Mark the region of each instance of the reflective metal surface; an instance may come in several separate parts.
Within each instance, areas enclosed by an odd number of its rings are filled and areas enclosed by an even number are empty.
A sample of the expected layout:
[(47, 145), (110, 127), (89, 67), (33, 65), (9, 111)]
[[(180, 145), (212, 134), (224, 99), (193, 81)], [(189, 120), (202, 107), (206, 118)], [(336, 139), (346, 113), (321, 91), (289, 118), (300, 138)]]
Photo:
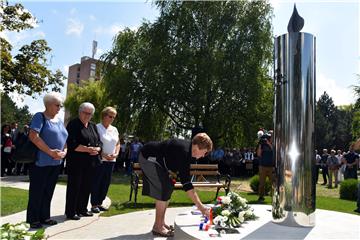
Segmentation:
[(315, 156), (314, 150), (315, 137), (314, 133), (315, 115), (315, 37), (311, 34), (299, 32), (292, 32), (275, 38), (274, 66), (275, 72), (275, 89), (274, 140), (276, 168), (276, 175), (274, 184), (273, 205), (273, 221), (287, 226), (297, 226), (310, 227), (315, 225)]

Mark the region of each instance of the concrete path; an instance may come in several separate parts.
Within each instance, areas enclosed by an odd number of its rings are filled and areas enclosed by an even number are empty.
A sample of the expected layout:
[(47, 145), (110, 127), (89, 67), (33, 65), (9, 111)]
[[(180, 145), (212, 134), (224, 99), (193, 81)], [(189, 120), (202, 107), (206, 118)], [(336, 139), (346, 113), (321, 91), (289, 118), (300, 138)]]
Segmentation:
[[(154, 238), (151, 232), (155, 211), (153, 210), (141, 211), (118, 215), (110, 217), (102, 217), (98, 214), (96, 214), (92, 217), (82, 217), (80, 221), (66, 220), (64, 213), (65, 207), (66, 186), (62, 185), (57, 185), (55, 191), (52, 202), (51, 211), (52, 218), (58, 221), (58, 224), (54, 226), (46, 227), (45, 232), (49, 239), (166, 239), (164, 238)], [(28, 178), (23, 176), (1, 177), (1, 186), (14, 187), (16, 188), (27, 189), (29, 185)], [(9, 222), (10, 223), (18, 223), (26, 220), (26, 210), (18, 213), (3, 217), (0, 220), (1, 224)], [(169, 208), (167, 214), (167, 224), (173, 224), (177, 214), (187, 210), (190, 208)], [(109, 198), (107, 198), (103, 204), (108, 207), (111, 203)]]

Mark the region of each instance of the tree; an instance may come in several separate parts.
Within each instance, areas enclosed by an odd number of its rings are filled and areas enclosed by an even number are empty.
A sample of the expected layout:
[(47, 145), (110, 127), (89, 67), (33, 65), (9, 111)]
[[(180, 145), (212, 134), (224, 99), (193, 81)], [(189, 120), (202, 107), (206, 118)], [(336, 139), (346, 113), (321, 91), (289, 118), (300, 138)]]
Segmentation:
[[(358, 85), (354, 85), (353, 88), (354, 92), (357, 97), (356, 103), (355, 103), (354, 107), (352, 123), (352, 134), (354, 138), (354, 140), (360, 138), (360, 84)], [(360, 75), (357, 75), (359, 83), (360, 83)]]
[(333, 145), (337, 149), (346, 150), (349, 148), (349, 144), (351, 143), (353, 135), (352, 134), (352, 121), (354, 113), (354, 107), (353, 105), (350, 105), (346, 106), (338, 107), (336, 111), (336, 118), (335, 133), (335, 137)]
[(78, 116), (78, 110), (81, 103), (85, 102), (89, 102), (93, 104), (95, 108), (95, 112), (92, 121), (97, 122), (101, 120), (100, 114), (103, 108), (107, 106), (108, 101), (103, 97), (105, 96), (104, 89), (102, 81), (82, 81), (80, 86), (73, 84), (70, 85), (67, 97), (64, 103), (66, 110), (69, 111), (71, 118), (74, 118)]
[[(16, 92), (20, 94), (25, 94), (31, 96), (35, 93), (39, 93), (50, 90), (49, 88), (53, 91), (60, 91), (60, 87), (64, 85), (63, 81), (65, 78), (59, 69), (54, 73), (48, 69), (48, 64), (46, 56), (51, 50), (46, 41), (41, 39), (32, 41), (29, 45), (22, 46), (14, 57), (12, 55), (13, 47), (7, 40), (0, 36), (1, 52), (1, 84), (4, 92), (7, 93)], [(0, 31), (14, 31), (18, 32), (22, 30), (32, 29), (38, 22), (31, 13), (24, 8), (22, 4), (9, 5), (7, 1), (1, 0), (0, 5), (0, 18), (1, 20)]]
[[(148, 108), (155, 109), (167, 116), (179, 127), (183, 129), (191, 129), (197, 126), (203, 126), (216, 142), (223, 142), (232, 146), (238, 146), (242, 144), (248, 144), (254, 139), (259, 124), (272, 118), (272, 114), (262, 119), (260, 110), (272, 108), (272, 87), (268, 82), (269, 78), (266, 73), (272, 57), (271, 10), (270, 5), (264, 1), (190, 2), (185, 1), (156, 1), (156, 5), (160, 11), (160, 17), (153, 23), (144, 23), (137, 31), (125, 30), (119, 33), (115, 40), (113, 49), (104, 57), (105, 65), (105, 84), (110, 95), (120, 95), (117, 86), (122, 89), (119, 104), (125, 105), (130, 117), (136, 112), (142, 111)], [(268, 98), (263, 98), (266, 92), (271, 92)]]
[(320, 97), (316, 105), (315, 135), (315, 142), (316, 149), (330, 148), (334, 147), (333, 145), (335, 138), (335, 131), (336, 124), (335, 126), (336, 113), (337, 109), (333, 102), (332, 98), (325, 92)]
[(19, 125), (19, 129), (20, 128), (26, 124), (29, 124), (31, 120), (32, 116), (30, 112), (29, 111), (28, 106), (25, 106), (21, 108), (18, 108), (15, 103), (7, 94), (3, 93), (1, 95), (1, 123), (4, 124), (10, 124), (16, 121)]

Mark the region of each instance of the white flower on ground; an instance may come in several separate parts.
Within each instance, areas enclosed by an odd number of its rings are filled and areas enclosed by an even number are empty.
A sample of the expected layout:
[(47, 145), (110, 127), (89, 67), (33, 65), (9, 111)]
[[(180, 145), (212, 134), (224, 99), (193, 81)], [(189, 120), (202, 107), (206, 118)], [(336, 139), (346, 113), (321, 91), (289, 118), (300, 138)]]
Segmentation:
[(221, 215), (226, 216), (228, 216), (232, 213), (228, 210), (223, 210), (221, 213)]
[(244, 218), (246, 212), (244, 211), (243, 211), (239, 213), (238, 218), (241, 223), (243, 223), (245, 219)]
[(28, 229), (26, 225), (24, 224), (19, 224), (21, 225), (16, 225), (15, 227), (15, 231), (27, 231)]
[(247, 216), (251, 216), (253, 214), (253, 210), (251, 209), (249, 209), (245, 211), (245, 215)]
[(222, 198), (222, 203), (225, 204), (230, 204), (231, 200), (231, 198), (227, 196), (226, 196)]
[(247, 201), (245, 198), (239, 197), (238, 200), (240, 201), (241, 205), (246, 205)]

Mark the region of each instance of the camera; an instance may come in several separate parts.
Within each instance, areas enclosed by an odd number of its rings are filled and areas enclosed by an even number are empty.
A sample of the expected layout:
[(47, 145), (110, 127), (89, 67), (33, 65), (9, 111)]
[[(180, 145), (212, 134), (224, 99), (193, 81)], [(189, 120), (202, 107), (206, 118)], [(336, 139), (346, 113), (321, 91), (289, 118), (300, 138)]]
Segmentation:
[(271, 137), (271, 133), (265, 130), (259, 130), (257, 134), (259, 141), (258, 145), (259, 144), (264, 144), (268, 141), (265, 140), (269, 140)]

